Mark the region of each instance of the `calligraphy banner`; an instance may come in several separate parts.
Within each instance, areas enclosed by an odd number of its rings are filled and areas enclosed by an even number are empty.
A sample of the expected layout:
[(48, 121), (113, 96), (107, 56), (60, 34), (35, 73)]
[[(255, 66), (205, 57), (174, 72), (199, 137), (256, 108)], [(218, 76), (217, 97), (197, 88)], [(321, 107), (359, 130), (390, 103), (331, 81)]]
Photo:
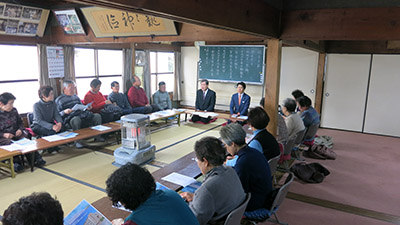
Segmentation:
[(89, 8), (83, 8), (81, 9), (96, 37), (112, 37), (135, 36), (162, 35), (177, 35), (176, 29), (173, 21), (171, 20), (126, 11), (109, 9), (97, 7), (93, 7)]

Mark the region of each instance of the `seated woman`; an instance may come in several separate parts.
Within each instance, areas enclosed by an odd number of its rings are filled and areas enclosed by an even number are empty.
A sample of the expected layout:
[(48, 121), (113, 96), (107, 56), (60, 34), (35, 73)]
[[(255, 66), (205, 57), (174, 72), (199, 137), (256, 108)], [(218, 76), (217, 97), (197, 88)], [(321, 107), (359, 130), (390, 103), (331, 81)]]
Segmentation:
[(194, 194), (186, 192), (181, 193), (181, 195), (189, 204), (190, 209), (192, 210), (201, 225), (212, 224), (218, 221), (223, 221), (227, 215), (234, 209), (238, 207), (245, 199), (245, 194), (239, 178), (234, 169), (223, 165), (226, 158), (226, 151), (223, 147), (221, 141), (214, 137), (204, 137), (195, 143), (195, 151), (197, 164), (205, 178), (203, 184), (196, 190)]
[[(21, 118), (16, 108), (13, 107), (15, 96), (10, 93), (6, 92), (0, 95), (0, 145), (7, 145), (11, 144), (13, 140), (17, 140), (28, 137), (28, 133), (25, 129)], [(31, 162), (32, 157), (34, 157), (34, 166), (42, 166), (46, 164), (38, 152), (30, 153), (25, 155), (28, 159), (28, 162)], [(14, 168), (16, 172), (22, 171), (24, 168), (22, 165), (23, 161), (20, 157), (16, 156), (14, 159)]]
[(113, 225), (122, 225), (163, 224), (186, 225), (198, 225), (199, 223), (186, 203), (175, 191), (169, 190), (156, 190), (156, 185), (152, 176), (147, 170), (135, 164), (128, 163), (113, 172), (106, 182), (107, 187), (106, 191), (112, 202), (115, 206), (119, 201), (126, 208), (132, 210), (132, 213), (125, 219), (125, 223), (122, 219), (117, 219), (113, 221)]
[(240, 178), (243, 188), (246, 193), (251, 193), (251, 198), (247, 206), (245, 214), (246, 217), (252, 218), (256, 215), (264, 219), (267, 215), (266, 207), (271, 203), (269, 199), (272, 192), (272, 178), (269, 165), (265, 157), (258, 151), (248, 146), (245, 141), (246, 134), (241, 125), (232, 123), (224, 127), (220, 131), (220, 135), (223, 143), (224, 143), (227, 150), (232, 156), (238, 155), (238, 159), (234, 168)]
[(285, 116), (285, 120), (288, 132), (288, 140), (295, 138), (297, 133), (305, 129), (303, 122), (299, 115), (295, 112), (296, 108), (296, 102), (295, 100), (290, 98), (286, 98), (283, 102), (282, 109), (282, 111), (286, 117)]
[(233, 94), (231, 98), (230, 107), (230, 114), (233, 116), (246, 116), (248, 112), (249, 104), (250, 106), (251, 97), (245, 93), (243, 92), (246, 88), (246, 84), (244, 82), (240, 82), (236, 84), (237, 89), (237, 93)]
[[(56, 134), (62, 130), (62, 119), (57, 109), (57, 105), (54, 101), (54, 95), (53, 88), (49, 86), (44, 86), (39, 89), (38, 93), (40, 100), (36, 103), (34, 105), (32, 131), (38, 135), (42, 136), (46, 136)], [(48, 149), (48, 152), (51, 153), (56, 151), (60, 148), (56, 147)]]
[(48, 225), (63, 225), (63, 216), (64, 214), (60, 202), (52, 197), (49, 193), (45, 192), (39, 193), (34, 193), (28, 196), (22, 197), (17, 201), (10, 205), (4, 212), (2, 220), (2, 225), (29, 225), (33, 224)]
[(262, 107), (257, 107), (250, 110), (248, 117), (248, 122), (250, 125), (250, 127), (253, 131), (254, 136), (249, 143), (249, 147), (256, 149), (262, 153), (266, 157), (267, 161), (279, 155), (280, 151), (279, 145), (277, 141), (273, 135), (268, 132), (266, 128), (270, 120), (268, 115)]

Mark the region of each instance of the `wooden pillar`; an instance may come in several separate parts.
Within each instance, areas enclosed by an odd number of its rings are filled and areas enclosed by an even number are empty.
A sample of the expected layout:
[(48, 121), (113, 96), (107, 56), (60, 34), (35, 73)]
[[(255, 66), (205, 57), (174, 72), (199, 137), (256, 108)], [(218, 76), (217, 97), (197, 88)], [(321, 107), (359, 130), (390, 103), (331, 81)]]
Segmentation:
[(265, 100), (264, 107), (270, 118), (269, 124), (267, 128), (272, 135), (276, 136), (277, 132), (278, 116), (279, 92), (280, 88), (280, 79), (281, 59), (282, 41), (278, 39), (269, 39), (268, 42), (266, 62), (266, 67), (265, 90)]
[(324, 77), (325, 67), (326, 57), (326, 53), (319, 53), (318, 65), (317, 76), (316, 86), (315, 99), (314, 106), (316, 110), (320, 115), (321, 113), (322, 102), (323, 96), (323, 89)]

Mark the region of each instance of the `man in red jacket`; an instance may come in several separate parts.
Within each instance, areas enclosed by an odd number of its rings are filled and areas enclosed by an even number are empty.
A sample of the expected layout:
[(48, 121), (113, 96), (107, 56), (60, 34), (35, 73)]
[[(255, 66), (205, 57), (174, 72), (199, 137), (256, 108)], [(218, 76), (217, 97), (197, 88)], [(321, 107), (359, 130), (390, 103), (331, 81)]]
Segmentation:
[(138, 111), (145, 114), (158, 111), (160, 110), (158, 106), (154, 104), (152, 105), (149, 104), (149, 101), (145, 92), (140, 86), (141, 86), (141, 81), (139, 77), (138, 76), (134, 76), (134, 81), (131, 88), (129, 89), (128, 94), (127, 94), (130, 105)]

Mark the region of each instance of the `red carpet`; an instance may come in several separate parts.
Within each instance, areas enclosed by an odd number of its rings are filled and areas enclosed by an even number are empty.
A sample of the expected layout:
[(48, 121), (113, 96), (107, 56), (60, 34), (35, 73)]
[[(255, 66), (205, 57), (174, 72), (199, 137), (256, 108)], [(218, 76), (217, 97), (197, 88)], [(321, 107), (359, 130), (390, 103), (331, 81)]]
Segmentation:
[[(289, 192), (357, 207), (400, 217), (400, 138), (395, 138), (341, 131), (324, 129), (320, 129), (317, 135), (327, 135), (333, 137), (334, 146), (333, 150), (337, 153), (337, 160), (322, 160), (306, 159), (307, 162), (318, 162), (326, 167), (331, 173), (321, 184), (305, 184), (296, 179), (290, 188)], [(318, 206), (286, 198), (278, 214), (281, 220), (290, 224), (389, 224), (386, 222), (336, 210)]]

